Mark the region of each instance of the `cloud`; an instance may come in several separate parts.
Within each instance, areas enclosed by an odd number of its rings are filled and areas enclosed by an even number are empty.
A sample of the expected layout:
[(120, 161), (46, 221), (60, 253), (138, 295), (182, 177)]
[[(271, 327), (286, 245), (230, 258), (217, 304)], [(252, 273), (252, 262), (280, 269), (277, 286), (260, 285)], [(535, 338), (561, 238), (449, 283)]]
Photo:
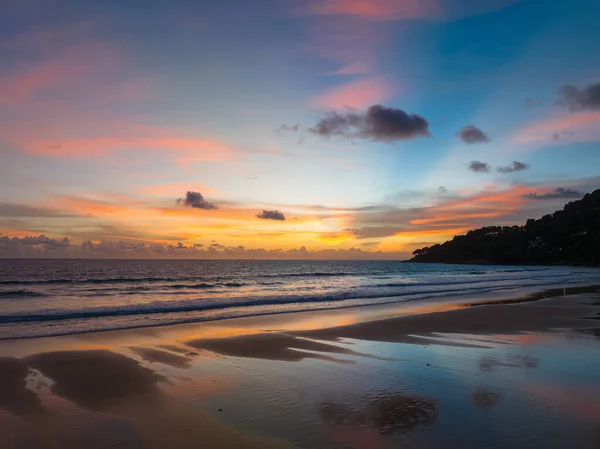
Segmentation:
[(367, 259), (386, 260), (395, 260), (408, 257), (408, 253), (372, 251), (365, 251), (358, 248), (310, 250), (303, 246), (299, 248), (281, 249), (247, 248), (243, 246), (227, 246), (214, 242), (208, 246), (196, 244), (188, 245), (182, 243), (170, 244), (161, 242), (131, 241), (110, 240), (95, 242), (87, 240), (79, 244), (73, 244), (68, 238), (60, 239), (55, 239), (40, 235), (41, 236), (12, 237), (0, 236), (0, 257), (9, 258), (26, 258), (30, 257), (51, 258), (92, 258), (96, 259), (109, 258), (142, 259), (172, 258), (191, 259), (259, 259), (274, 260), (287, 259), (310, 260), (363, 260)]
[(393, 94), (393, 90), (389, 82), (384, 77), (376, 77), (356, 81), (337, 87), (331, 89), (315, 97), (311, 101), (311, 106), (321, 109), (362, 108), (375, 103), (383, 102), (390, 99)]
[(448, 192), (447, 188), (443, 186), (439, 186), (437, 190), (439, 194), (440, 193), (443, 194)]
[(281, 221), (285, 221), (286, 219), (283, 213), (277, 210), (263, 210), (261, 213), (257, 214), (257, 218), (264, 219)]
[(307, 3), (302, 12), (311, 15), (336, 16), (343, 15), (356, 17), (367, 20), (382, 21), (405, 19), (419, 19), (429, 17), (437, 13), (437, 2), (429, 0), (321, 0), (317, 1), (313, 0)]
[(181, 198), (177, 200), (177, 204), (182, 205), (188, 207), (206, 210), (212, 210), (217, 209), (216, 205), (205, 200), (205, 199), (201, 193), (192, 191), (188, 191), (185, 198)]
[(217, 191), (214, 189), (203, 185), (195, 184), (188, 182), (177, 182), (175, 183), (162, 184), (145, 186), (140, 189), (143, 193), (148, 195), (167, 196), (171, 196), (175, 195), (183, 190), (187, 191), (190, 190), (197, 191), (201, 190), (209, 194), (213, 194)]
[(563, 85), (559, 90), (558, 97), (559, 95), (558, 103), (572, 111), (600, 109), (600, 83), (596, 83), (587, 86), (581, 89), (571, 85)]
[(277, 132), (288, 133), (292, 133), (297, 132), (299, 131), (301, 126), (298, 124), (296, 124), (291, 126), (289, 125), (284, 125), (280, 126), (277, 130)]
[(556, 141), (555, 134), (569, 136), (571, 141), (580, 142), (600, 141), (600, 112), (596, 111), (582, 111), (580, 112), (565, 113), (558, 115), (552, 116), (538, 122), (530, 124), (519, 130), (512, 138), (513, 142), (524, 144), (542, 144)]
[(333, 112), (322, 119), (309, 131), (322, 137), (341, 136), (352, 138), (360, 138), (374, 141), (387, 142), (394, 142), (400, 140), (406, 140), (422, 136), (429, 136), (428, 123), (423, 117), (415, 114), (409, 114), (399, 109), (386, 107), (379, 105), (372, 105), (366, 112), (350, 111), (344, 113)]
[(558, 187), (554, 191), (543, 193), (531, 192), (524, 195), (523, 194), (523, 198), (535, 200), (541, 200), (564, 199), (577, 199), (582, 197), (584, 193), (568, 188)]
[[(28, 56), (0, 73), (0, 146), (37, 155), (65, 158), (105, 156), (112, 153), (131, 150), (150, 150), (175, 156), (177, 162), (231, 160), (237, 154), (237, 150), (205, 136), (198, 135), (198, 131), (189, 127), (153, 126), (140, 121), (140, 116), (130, 112), (116, 114), (115, 110), (131, 110), (130, 104), (150, 100), (160, 91), (151, 80), (133, 73), (135, 69), (121, 46), (114, 43), (90, 39), (88, 27), (61, 27), (54, 30), (39, 30), (17, 36), (6, 44), (20, 54)], [(142, 104), (133, 109), (145, 108)]]
[(58, 137), (61, 141), (60, 145), (46, 145), (51, 136), (41, 139), (32, 139), (24, 135), (16, 145), (29, 153), (47, 156), (71, 158), (76, 157), (103, 156), (113, 152), (134, 149), (167, 150), (177, 155), (177, 162), (212, 161), (232, 160), (236, 150), (218, 142), (207, 139), (182, 137), (160, 128), (153, 129), (148, 127), (136, 135), (120, 135), (85, 138), (75, 138), (65, 135)]
[(467, 17), (503, 8), (520, 0), (488, 0), (484, 2), (477, 0), (306, 0), (298, 11), (300, 14), (307, 15), (330, 16), (344, 16), (357, 18), (362, 20), (375, 22), (404, 20), (437, 19)]
[(371, 69), (368, 64), (362, 61), (353, 61), (335, 71), (327, 73), (327, 75), (362, 75), (370, 73)]
[(507, 173), (521, 171), (528, 169), (530, 167), (529, 164), (524, 163), (517, 161), (513, 161), (512, 163), (507, 166), (498, 167), (495, 171), (502, 173)]
[(473, 125), (467, 125), (457, 132), (457, 136), (464, 142), (468, 144), (482, 143), (489, 142), (490, 138), (480, 129)]
[(59, 211), (38, 207), (21, 204), (4, 202), (0, 202), (0, 217), (11, 217), (34, 218), (61, 217), (74, 217), (78, 215)]
[(572, 137), (574, 134), (573, 132), (569, 131), (562, 131), (560, 132), (556, 132), (552, 135), (552, 139), (555, 140), (560, 140), (566, 138)]
[(11, 237), (6, 236), (0, 237), (0, 256), (5, 257), (36, 256), (43, 254), (47, 254), (51, 255), (58, 252), (63, 253), (72, 247), (69, 238), (58, 239), (50, 238), (44, 235), (39, 236)]
[(471, 161), (469, 164), (469, 169), (470, 171), (479, 173), (490, 172), (490, 166), (486, 163), (479, 161)]

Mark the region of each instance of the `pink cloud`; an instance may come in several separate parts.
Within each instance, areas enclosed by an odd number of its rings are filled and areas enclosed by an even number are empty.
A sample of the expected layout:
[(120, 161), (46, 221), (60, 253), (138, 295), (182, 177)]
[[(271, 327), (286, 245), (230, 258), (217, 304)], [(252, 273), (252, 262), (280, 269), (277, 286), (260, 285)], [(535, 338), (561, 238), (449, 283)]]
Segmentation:
[(118, 71), (122, 61), (122, 54), (102, 44), (77, 44), (67, 49), (58, 56), (53, 58), (46, 58), (42, 57), (36, 62), (20, 66), (8, 75), (0, 79), (0, 106), (7, 106), (35, 100), (41, 95), (48, 94), (56, 94), (66, 90), (70, 92), (79, 88), (84, 84), (88, 84), (91, 79), (97, 80), (104, 73)]
[(437, 1), (427, 0), (317, 0), (309, 2), (302, 12), (303, 14), (318, 15), (339, 15), (356, 16), (364, 19), (382, 21), (404, 19), (417, 19), (430, 17), (437, 14), (439, 6)]
[(308, 4), (299, 10), (299, 14), (306, 15), (331, 16), (343, 16), (354, 17), (370, 21), (385, 21), (431, 19), (466, 17), (485, 13), (503, 8), (522, 0), (488, 0), (484, 1), (448, 0), (310, 0)]
[(216, 191), (215, 189), (201, 185), (185, 182), (178, 182), (180, 183), (159, 184), (161, 185), (148, 186), (143, 188), (143, 192), (148, 195), (167, 196), (180, 196), (187, 191), (193, 191), (202, 192), (202, 194), (215, 195)]
[(563, 114), (551, 117), (546, 119), (526, 126), (519, 130), (512, 138), (513, 142), (523, 144), (537, 144), (560, 143), (566, 141), (587, 142), (600, 140), (600, 112), (585, 111), (585, 112)]
[[(32, 62), (17, 67), (0, 79), (0, 112), (8, 112), (0, 116), (0, 139), (10, 148), (38, 155), (69, 158), (76, 157), (97, 157), (120, 151), (141, 150), (164, 151), (173, 156), (178, 163), (231, 160), (236, 150), (207, 136), (198, 135), (192, 130), (142, 124), (135, 118), (120, 112), (125, 104), (152, 98), (157, 90), (153, 79), (137, 74), (127, 63), (127, 57), (121, 50), (108, 44), (85, 40), (83, 34), (90, 32), (87, 25), (61, 30), (46, 30), (29, 33), (14, 39), (8, 46), (18, 51), (32, 54)], [(52, 41), (54, 46), (45, 43)]]
[(330, 75), (359, 75), (368, 74), (371, 70), (368, 64), (363, 61), (355, 61), (348, 64), (333, 72), (327, 73)]
[(328, 74), (366, 74), (376, 70), (378, 54), (383, 48), (387, 39), (387, 30), (372, 23), (352, 17), (326, 17), (307, 22), (307, 38), (306, 47), (309, 52), (336, 65)]
[(166, 137), (155, 135), (137, 136), (107, 136), (87, 138), (65, 139), (55, 145), (49, 145), (47, 140), (34, 140), (27, 143), (23, 148), (28, 152), (39, 155), (59, 157), (79, 157), (102, 156), (118, 151), (143, 149), (154, 150), (167, 150), (176, 153), (176, 161), (181, 163), (199, 161), (213, 161), (232, 160), (236, 150), (228, 146), (208, 139), (179, 137), (175, 135)]
[(376, 77), (356, 81), (334, 88), (319, 95), (313, 98), (310, 103), (312, 107), (323, 109), (356, 108), (364, 108), (373, 104), (384, 102), (392, 97), (394, 92), (389, 82), (384, 77)]

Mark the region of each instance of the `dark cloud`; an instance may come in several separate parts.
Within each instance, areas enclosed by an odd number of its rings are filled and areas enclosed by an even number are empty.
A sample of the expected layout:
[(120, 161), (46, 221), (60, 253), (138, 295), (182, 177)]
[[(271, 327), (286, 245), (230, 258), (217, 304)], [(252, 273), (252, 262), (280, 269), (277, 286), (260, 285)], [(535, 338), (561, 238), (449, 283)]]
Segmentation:
[(318, 122), (314, 127), (309, 129), (310, 132), (323, 137), (340, 136), (365, 139), (374, 141), (391, 142), (410, 139), (422, 136), (429, 136), (428, 123), (423, 117), (415, 114), (409, 114), (399, 109), (391, 108), (373, 104), (366, 112), (354, 111), (348, 111), (344, 113), (333, 112)]
[(280, 126), (277, 130), (277, 132), (281, 132), (285, 133), (292, 132), (297, 132), (299, 131), (301, 127), (299, 124), (296, 124), (292, 126), (288, 125), (284, 125)]
[(177, 200), (177, 204), (189, 207), (207, 210), (212, 210), (217, 209), (216, 205), (205, 200), (202, 194), (198, 192), (188, 191), (185, 198), (181, 198)]
[(563, 85), (559, 90), (558, 97), (559, 95), (558, 103), (567, 108), (573, 111), (582, 110), (589, 110), (600, 109), (600, 83), (596, 83), (587, 86), (581, 89), (571, 85)]
[(495, 171), (502, 173), (507, 173), (521, 171), (526, 170), (530, 167), (529, 164), (524, 163), (517, 161), (513, 161), (512, 163), (507, 166), (498, 167)]
[(563, 131), (559, 132), (555, 132), (552, 137), (553, 140), (560, 140), (566, 137), (571, 137), (575, 134), (573, 132), (569, 131)]
[(584, 193), (568, 188), (559, 187), (552, 192), (549, 192), (541, 194), (533, 192), (523, 195), (524, 198), (536, 200), (566, 199), (577, 199), (582, 197)]
[(263, 210), (261, 213), (257, 214), (257, 218), (264, 219), (281, 221), (285, 221), (286, 219), (283, 213), (277, 210)]
[(0, 237), (0, 254), (17, 256), (24, 255), (29, 255), (33, 256), (39, 253), (61, 253), (69, 250), (72, 246), (68, 238), (58, 239), (49, 238), (43, 235), (37, 236), (28, 236), (20, 238), (15, 237), (11, 238), (6, 236)]
[(438, 187), (438, 193), (447, 193), (447, 188), (443, 186), (439, 186), (441, 187)]
[(469, 169), (470, 171), (479, 173), (490, 172), (490, 167), (487, 163), (479, 161), (471, 161), (469, 164)]
[(480, 129), (473, 125), (467, 125), (457, 132), (457, 136), (464, 142), (468, 144), (482, 143), (489, 142), (490, 138)]
[(376, 259), (395, 260), (409, 257), (408, 253), (393, 252), (385, 253), (378, 251), (364, 251), (358, 248), (311, 250), (304, 247), (284, 250), (280, 249), (269, 250), (262, 248), (247, 248), (243, 246), (227, 246), (214, 242), (209, 245), (196, 244), (188, 245), (182, 243), (172, 244), (157, 242), (107, 240), (98, 242), (86, 241), (80, 244), (71, 244), (68, 239), (58, 240), (48, 238), (44, 236), (20, 238), (16, 237), (0, 236), (0, 258), (62, 258), (101, 259), (105, 258), (132, 259), (252, 259), (276, 260), (283, 259), (354, 260)]

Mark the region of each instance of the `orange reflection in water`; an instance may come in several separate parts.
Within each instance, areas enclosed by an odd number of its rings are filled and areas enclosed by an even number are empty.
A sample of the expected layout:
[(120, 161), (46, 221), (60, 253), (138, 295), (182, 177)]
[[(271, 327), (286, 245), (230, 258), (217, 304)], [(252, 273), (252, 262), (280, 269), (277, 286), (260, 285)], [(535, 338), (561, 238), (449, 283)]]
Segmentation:
[(571, 385), (562, 385), (543, 382), (528, 383), (525, 389), (529, 392), (537, 399), (570, 417), (577, 417), (586, 421), (597, 422), (600, 420), (600, 386), (587, 384)]

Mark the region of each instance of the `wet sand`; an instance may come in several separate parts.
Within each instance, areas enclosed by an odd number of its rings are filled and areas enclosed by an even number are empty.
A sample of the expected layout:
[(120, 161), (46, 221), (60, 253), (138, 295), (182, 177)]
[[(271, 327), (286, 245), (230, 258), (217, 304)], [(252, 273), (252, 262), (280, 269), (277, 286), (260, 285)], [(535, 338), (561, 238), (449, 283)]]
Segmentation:
[(531, 297), (479, 302), (471, 297), (373, 308), (304, 313), (159, 328), (38, 339), (0, 342), (0, 448), (91, 448), (112, 447), (135, 448), (273, 448), (284, 447), (329, 448), (412, 448), (491, 447), (600, 448), (600, 294), (597, 286), (585, 289), (559, 290)]

